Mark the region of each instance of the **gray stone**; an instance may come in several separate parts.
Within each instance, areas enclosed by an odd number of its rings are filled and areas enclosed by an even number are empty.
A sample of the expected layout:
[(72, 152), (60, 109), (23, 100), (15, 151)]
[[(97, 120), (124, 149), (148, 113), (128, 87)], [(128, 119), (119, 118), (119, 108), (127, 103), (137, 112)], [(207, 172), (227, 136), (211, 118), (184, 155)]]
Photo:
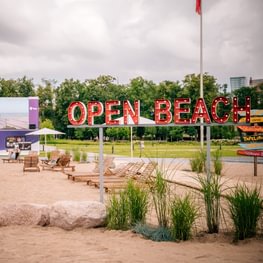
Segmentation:
[(93, 201), (60, 201), (53, 204), (50, 209), (50, 226), (54, 226), (59, 227), (66, 230), (71, 230), (78, 227), (89, 228), (101, 226), (105, 224), (106, 214), (106, 209), (105, 205), (99, 202)]
[(47, 205), (33, 204), (0, 204), (0, 226), (17, 225), (37, 225), (44, 226), (49, 224), (49, 208)]

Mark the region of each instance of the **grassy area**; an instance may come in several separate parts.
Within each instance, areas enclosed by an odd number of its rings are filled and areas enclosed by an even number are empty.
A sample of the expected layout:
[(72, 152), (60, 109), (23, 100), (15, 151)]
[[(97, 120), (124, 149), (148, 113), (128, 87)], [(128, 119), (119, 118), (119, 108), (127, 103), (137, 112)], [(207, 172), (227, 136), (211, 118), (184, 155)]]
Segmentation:
[[(196, 153), (200, 150), (200, 143), (194, 142), (185, 143), (179, 142), (180, 143), (172, 142), (157, 142), (145, 141), (144, 144), (145, 148), (141, 150), (138, 142), (134, 142), (134, 149), (133, 153), (134, 157), (162, 158), (190, 158), (194, 157)], [(51, 145), (57, 146), (57, 148), (71, 151), (76, 149), (80, 151), (87, 152), (99, 153), (99, 142), (86, 141), (68, 140), (57, 140), (48, 144)], [(104, 154), (112, 154), (126, 156), (130, 156), (130, 142), (104, 142)], [(236, 152), (240, 147), (237, 145), (221, 145), (222, 152), (222, 156), (227, 157), (236, 156)], [(214, 151), (220, 147), (217, 145), (212, 145), (210, 150)]]

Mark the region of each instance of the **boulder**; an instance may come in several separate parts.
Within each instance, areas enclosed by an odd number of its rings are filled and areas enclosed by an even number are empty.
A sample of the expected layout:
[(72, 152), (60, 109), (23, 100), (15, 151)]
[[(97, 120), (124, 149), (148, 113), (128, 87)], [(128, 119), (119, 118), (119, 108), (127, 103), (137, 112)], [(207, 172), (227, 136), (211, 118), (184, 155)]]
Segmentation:
[(24, 204), (20, 203), (22, 204), (0, 204), (0, 226), (17, 225), (36, 225), (45, 226), (49, 224), (49, 208), (47, 205), (33, 204)]
[(66, 230), (71, 230), (78, 227), (89, 228), (96, 227), (104, 225), (106, 217), (106, 209), (105, 205), (99, 202), (93, 201), (60, 201), (53, 204), (50, 209), (50, 226), (54, 226), (59, 227)]

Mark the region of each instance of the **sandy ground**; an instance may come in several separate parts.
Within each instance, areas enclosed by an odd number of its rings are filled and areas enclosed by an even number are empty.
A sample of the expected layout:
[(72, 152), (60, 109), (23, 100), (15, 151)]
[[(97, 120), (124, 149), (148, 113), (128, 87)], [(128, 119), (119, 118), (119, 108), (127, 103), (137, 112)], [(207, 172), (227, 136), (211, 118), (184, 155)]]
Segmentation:
[[(110, 231), (103, 228), (91, 229), (77, 229), (70, 231), (66, 231), (59, 228), (51, 227), (9, 226), (0, 228), (0, 262), (20, 262), (106, 262), (110, 263), (117, 262), (202, 262), (263, 262), (263, 241), (260, 237), (233, 244), (231, 235), (222, 233), (218, 235), (202, 234), (190, 241), (177, 243), (171, 242), (153, 242), (129, 231)], [(0, 203), (27, 203), (50, 204), (60, 200), (94, 200), (99, 201), (99, 190), (80, 182), (76, 183), (67, 179), (67, 176), (59, 172), (42, 171), (22, 173), (23, 164), (9, 164), (0, 162)], [(228, 184), (233, 185), (244, 180), (249, 185), (260, 185), (263, 181), (263, 164), (258, 165), (258, 175), (256, 179), (253, 175), (253, 164), (225, 163), (224, 168), (224, 178)], [(187, 185), (195, 186), (196, 181), (192, 179), (191, 173), (185, 171), (189, 170), (189, 164), (183, 164), (180, 168), (176, 167), (176, 172), (170, 175), (171, 179)], [(93, 164), (76, 164), (76, 171), (89, 170), (93, 168)], [(178, 185), (178, 189), (182, 192), (192, 190)]]

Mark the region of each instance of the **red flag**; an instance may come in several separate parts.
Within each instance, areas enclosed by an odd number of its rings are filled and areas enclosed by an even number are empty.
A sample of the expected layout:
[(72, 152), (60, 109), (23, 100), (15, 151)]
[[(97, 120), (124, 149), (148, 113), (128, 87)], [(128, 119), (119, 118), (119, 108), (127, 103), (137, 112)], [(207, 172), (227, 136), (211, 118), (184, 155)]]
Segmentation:
[(200, 16), (201, 12), (201, 0), (196, 0), (196, 11)]

